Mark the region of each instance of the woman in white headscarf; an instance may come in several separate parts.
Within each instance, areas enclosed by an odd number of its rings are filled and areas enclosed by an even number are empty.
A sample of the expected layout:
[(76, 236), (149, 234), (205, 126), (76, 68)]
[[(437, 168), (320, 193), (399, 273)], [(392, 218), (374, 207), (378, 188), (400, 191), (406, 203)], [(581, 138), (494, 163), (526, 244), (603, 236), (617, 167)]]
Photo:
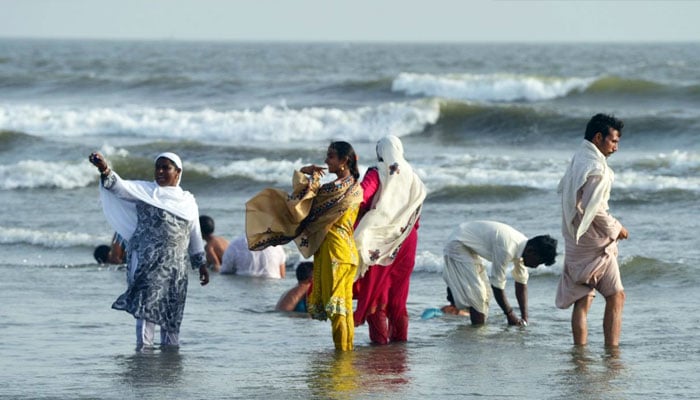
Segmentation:
[(414, 267), (417, 242), (418, 221), (426, 192), (424, 184), (404, 158), (403, 146), (398, 137), (390, 135), (378, 140), (377, 149), (378, 167), (369, 168), (362, 182), (364, 197), (354, 235), (361, 261), (357, 274), (363, 277), (356, 281), (354, 289), (357, 302), (354, 318), (356, 326), (368, 321), (370, 338), (373, 343), (382, 344), (407, 340), (408, 316), (406, 305), (409, 289), (409, 280)]
[(206, 285), (209, 281), (203, 242), (200, 231), (198, 206), (192, 194), (181, 189), (182, 162), (175, 153), (162, 153), (155, 158), (154, 181), (123, 180), (119, 175), (110, 169), (107, 162), (100, 153), (92, 153), (88, 159), (101, 173), (100, 195), (106, 219), (127, 242), (127, 290), (113, 303), (112, 308), (128, 312), (137, 319), (137, 350), (152, 347), (156, 325), (160, 326), (161, 346), (179, 345), (179, 331), (183, 315), (187, 291), (188, 274), (186, 262), (188, 254), (192, 268), (199, 268), (201, 285)]

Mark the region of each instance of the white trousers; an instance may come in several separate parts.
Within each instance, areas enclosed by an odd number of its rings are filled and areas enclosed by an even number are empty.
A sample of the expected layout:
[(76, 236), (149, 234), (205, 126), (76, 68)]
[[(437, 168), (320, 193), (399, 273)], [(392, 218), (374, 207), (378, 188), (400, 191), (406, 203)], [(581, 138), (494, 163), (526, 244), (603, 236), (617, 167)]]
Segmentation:
[(490, 300), (492, 296), (492, 291), (486, 269), (480, 257), (470, 249), (458, 241), (451, 241), (445, 246), (444, 251), (445, 266), (443, 270), (443, 278), (450, 289), (451, 290), (456, 307), (461, 309), (472, 307), (487, 317), (488, 316)]
[[(141, 319), (136, 319), (136, 326), (137, 352), (145, 348), (152, 348), (154, 345), (155, 327), (155, 323)], [(166, 330), (161, 325), (160, 330), (160, 346), (179, 346), (179, 333), (175, 332), (170, 332)]]

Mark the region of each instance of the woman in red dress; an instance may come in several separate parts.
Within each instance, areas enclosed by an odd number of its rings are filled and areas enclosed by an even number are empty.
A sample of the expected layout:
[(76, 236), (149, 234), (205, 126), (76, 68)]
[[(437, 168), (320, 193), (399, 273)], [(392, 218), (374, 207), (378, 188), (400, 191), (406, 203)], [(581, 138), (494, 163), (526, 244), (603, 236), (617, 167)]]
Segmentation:
[(362, 182), (364, 197), (355, 231), (355, 239), (361, 261), (357, 274), (362, 277), (355, 282), (354, 289), (357, 305), (354, 315), (355, 327), (367, 321), (371, 340), (375, 345), (407, 340), (408, 318), (406, 303), (409, 291), (410, 276), (414, 268), (417, 243), (418, 221), (426, 191), (423, 183), (404, 158), (402, 142), (395, 136), (388, 135), (377, 142), (378, 165), (368, 170)]

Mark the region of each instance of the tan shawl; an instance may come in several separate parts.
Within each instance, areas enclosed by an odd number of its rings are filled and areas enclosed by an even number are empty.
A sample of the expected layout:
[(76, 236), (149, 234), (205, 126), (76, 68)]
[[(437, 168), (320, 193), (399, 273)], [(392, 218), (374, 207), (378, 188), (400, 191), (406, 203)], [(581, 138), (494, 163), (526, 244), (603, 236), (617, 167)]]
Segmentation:
[(303, 173), (295, 170), (292, 181), (294, 191), (289, 195), (283, 190), (271, 188), (264, 189), (246, 203), (246, 234), (250, 250), (261, 250), (269, 246), (284, 244), (294, 240), (301, 254), (307, 258), (314, 254), (320, 246), (332, 224), (340, 218), (348, 208), (362, 203), (362, 189), (352, 176), (341, 181), (320, 185), (318, 175), (314, 175), (311, 180)]

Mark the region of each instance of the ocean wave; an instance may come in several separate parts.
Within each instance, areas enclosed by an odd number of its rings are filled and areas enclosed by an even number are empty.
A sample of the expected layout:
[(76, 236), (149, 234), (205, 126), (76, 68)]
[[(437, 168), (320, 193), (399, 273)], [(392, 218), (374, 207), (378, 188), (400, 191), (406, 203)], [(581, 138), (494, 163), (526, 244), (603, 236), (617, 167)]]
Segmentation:
[(32, 229), (14, 228), (0, 226), (0, 244), (27, 244), (51, 248), (64, 248), (78, 246), (93, 246), (97, 243), (109, 243), (111, 236), (96, 237), (85, 233), (65, 232), (49, 231)]
[[(176, 141), (196, 141), (204, 143), (245, 143), (252, 147), (267, 146), (272, 138), (279, 144), (316, 141), (328, 141), (341, 137), (349, 141), (372, 142), (382, 135), (390, 133), (400, 136), (416, 135), (450, 144), (469, 145), (473, 143), (525, 144), (534, 145), (545, 142), (552, 146), (562, 142), (562, 138), (581, 138), (584, 125), (590, 116), (538, 107), (531, 104), (481, 104), (450, 100), (422, 99), (409, 102), (391, 102), (351, 109), (327, 108), (319, 107), (296, 109), (268, 106), (258, 110), (242, 110), (220, 111), (209, 109), (190, 111), (133, 106), (120, 108), (56, 108), (34, 105), (0, 105), (0, 143), (14, 143), (18, 145), (42, 138), (95, 136), (107, 139), (128, 137), (136, 139)], [(647, 146), (652, 141), (657, 141), (660, 133), (673, 136), (664, 140), (666, 146), (688, 147), (697, 144), (700, 136), (695, 133), (700, 129), (700, 116), (654, 115), (635, 115), (625, 118), (626, 128), (636, 136), (633, 145)]]
[[(439, 140), (444, 143), (466, 145), (482, 143), (518, 144), (540, 145), (545, 142), (549, 146), (563, 143), (563, 139), (582, 139), (585, 126), (590, 117), (589, 113), (581, 114), (575, 112), (539, 107), (532, 104), (486, 104), (449, 100), (439, 100), (440, 116), (436, 123), (427, 125), (422, 135)], [(661, 115), (653, 111), (643, 114), (624, 116), (625, 130), (633, 133), (634, 141), (625, 140), (626, 145), (659, 147), (659, 135), (664, 134), (664, 147), (688, 148), (697, 145), (700, 140), (700, 115), (694, 116), (692, 110), (681, 115), (677, 113), (669, 113)]]
[[(6, 190), (40, 188), (49, 188), (72, 189), (83, 187), (95, 182), (97, 178), (95, 168), (86, 161), (84, 163), (58, 162), (51, 162), (36, 160), (26, 160), (14, 164), (4, 165), (0, 165), (0, 189)], [(56, 175), (56, 171), (62, 171)]]
[[(692, 277), (692, 269), (686, 264), (679, 262), (664, 261), (659, 259), (640, 256), (630, 256), (618, 260), (624, 281), (629, 284), (656, 282), (675, 282), (682, 279), (692, 285), (697, 280)], [(413, 273), (436, 273), (441, 274), (444, 268), (444, 258), (442, 254), (438, 254), (428, 251), (421, 251), (416, 254), (416, 265)], [(551, 267), (542, 265), (538, 268), (529, 270), (530, 276), (535, 279), (539, 276), (544, 277), (559, 277), (562, 272), (564, 257), (562, 253), (558, 258), (557, 263)], [(490, 275), (491, 265), (488, 261), (485, 266)], [(513, 265), (509, 265), (507, 275), (509, 276)]]
[(679, 278), (686, 281), (696, 281), (695, 276), (690, 268), (685, 264), (677, 262), (664, 261), (658, 259), (640, 256), (632, 256), (620, 260), (620, 268), (625, 281), (629, 283), (636, 282), (657, 282), (660, 280), (668, 280), (670, 279), (675, 281)]
[(700, 201), (700, 191), (696, 190), (673, 189), (647, 190), (642, 190), (634, 189), (630, 190), (616, 189), (611, 197), (614, 202), (619, 205), (641, 205), (655, 203), (675, 203)]
[(670, 176), (684, 177), (698, 175), (700, 174), (700, 152), (696, 152), (675, 150), (667, 153), (659, 153), (654, 156), (641, 159), (634, 162), (632, 167), (636, 170), (640, 170), (653, 172), (657, 174), (662, 174)]
[(677, 100), (696, 101), (700, 100), (700, 84), (673, 84), (666, 82), (655, 81), (644, 79), (638, 79), (615, 76), (604, 76), (597, 79), (593, 82), (583, 91), (583, 95), (614, 97), (628, 97), (636, 101), (646, 98), (658, 102), (664, 98)]
[(615, 174), (615, 189), (629, 193), (649, 193), (655, 196), (663, 196), (671, 194), (675, 192), (683, 192), (688, 195), (693, 194), (696, 196), (700, 193), (700, 176), (677, 176), (664, 174), (657, 171), (652, 175), (645, 171), (631, 170), (624, 170)]
[[(555, 192), (571, 153), (561, 154), (556, 157), (534, 156), (529, 152), (508, 155), (481, 153), (426, 155), (412, 158), (413, 168), (427, 185), (429, 202), (444, 203), (471, 201), (509, 201), (546, 192)], [(189, 154), (184, 163), (183, 186), (188, 187), (195, 186), (199, 189), (209, 190), (213, 182), (242, 189), (267, 185), (288, 189), (291, 181), (291, 171), (309, 163), (307, 156), (296, 152), (281, 155), (274, 152), (248, 151), (244, 148), (220, 149), (216, 146), (191, 145), (183, 152)], [(686, 173), (697, 168), (697, 154), (678, 152), (671, 156), (674, 160), (671, 164), (658, 163), (655, 170), (645, 163), (643, 168), (637, 164), (650, 159), (621, 159), (616, 166), (616, 180), (612, 198), (613, 202), (679, 202), (700, 198), (700, 178), (697, 173)], [(0, 190), (19, 190), (39, 188), (74, 189), (95, 185), (98, 177), (94, 168), (84, 157), (60, 161), (25, 160), (14, 163), (0, 164)], [(164, 147), (162, 142), (124, 149), (104, 145), (100, 150), (105, 154), (113, 169), (126, 179), (146, 179), (153, 166), (152, 155)], [(370, 166), (360, 163), (359, 168), (363, 172)], [(673, 175), (669, 173), (669, 165), (676, 165)], [(237, 153), (237, 159), (232, 159), (229, 153)], [(62, 174), (54, 174), (58, 168)], [(173, 150), (180, 153), (181, 147)]]
[(29, 146), (36, 142), (40, 139), (22, 132), (15, 131), (9, 130), (0, 130), (0, 152), (8, 151), (8, 152), (18, 147), (24, 147)]
[(212, 167), (202, 164), (194, 164), (190, 165), (191, 169), (206, 177), (213, 177), (217, 179), (234, 178), (246, 178), (253, 181), (271, 183), (282, 186), (287, 186), (291, 184), (291, 171), (301, 168), (304, 164), (300, 158), (294, 161), (286, 160), (274, 160), (261, 157), (251, 159), (235, 161)]
[(573, 96), (616, 96), (621, 97), (634, 96), (637, 100), (640, 96), (652, 99), (664, 96), (677, 98), (681, 96), (687, 99), (697, 99), (700, 94), (700, 85), (696, 84), (683, 85), (640, 79), (611, 76), (587, 77), (564, 77), (498, 73), (490, 74), (438, 74), (400, 73), (392, 83), (392, 90), (414, 96), (423, 96), (454, 100), (480, 102), (535, 102), (551, 100)]
[(585, 90), (594, 82), (596, 78), (566, 78), (511, 74), (447, 74), (441, 75), (409, 73), (400, 73), (392, 83), (392, 90), (403, 92), (409, 95), (417, 95), (471, 101), (504, 102), (549, 100), (566, 96), (572, 92), (581, 92)]
[(197, 140), (206, 141), (238, 141), (250, 143), (269, 143), (270, 138), (282, 143), (297, 141), (326, 140), (342, 137), (348, 140), (375, 140), (379, 136), (390, 133), (401, 136), (422, 131), (426, 125), (435, 123), (439, 116), (439, 104), (431, 100), (419, 100), (410, 102), (384, 104), (348, 109), (314, 107), (298, 109), (268, 106), (258, 110), (242, 110), (220, 111), (209, 109), (194, 111), (185, 111), (167, 108), (132, 107), (118, 108), (52, 108), (35, 105), (0, 105), (0, 129), (26, 132), (43, 137), (63, 136), (68, 137), (78, 137), (87, 135), (120, 136), (128, 135), (137, 137)]
[(551, 142), (551, 135), (576, 135), (581, 137), (581, 126), (585, 126), (586, 118), (568, 115), (546, 110), (539, 110), (526, 105), (512, 104), (479, 104), (445, 100), (440, 100), (440, 118), (436, 123), (427, 127), (425, 131), (425, 136), (434, 137), (446, 143), (496, 142), (501, 143), (537, 143), (543, 140)]
[(632, 79), (613, 76), (605, 76), (597, 79), (586, 88), (585, 93), (620, 94), (630, 94), (643, 95), (664, 92), (672, 88), (667, 85), (657, 82), (641, 79)]
[(505, 200), (509, 201), (527, 196), (540, 191), (534, 188), (524, 186), (506, 185), (465, 185), (461, 186), (447, 186), (430, 193), (426, 200), (431, 202), (450, 203), (479, 202)]

